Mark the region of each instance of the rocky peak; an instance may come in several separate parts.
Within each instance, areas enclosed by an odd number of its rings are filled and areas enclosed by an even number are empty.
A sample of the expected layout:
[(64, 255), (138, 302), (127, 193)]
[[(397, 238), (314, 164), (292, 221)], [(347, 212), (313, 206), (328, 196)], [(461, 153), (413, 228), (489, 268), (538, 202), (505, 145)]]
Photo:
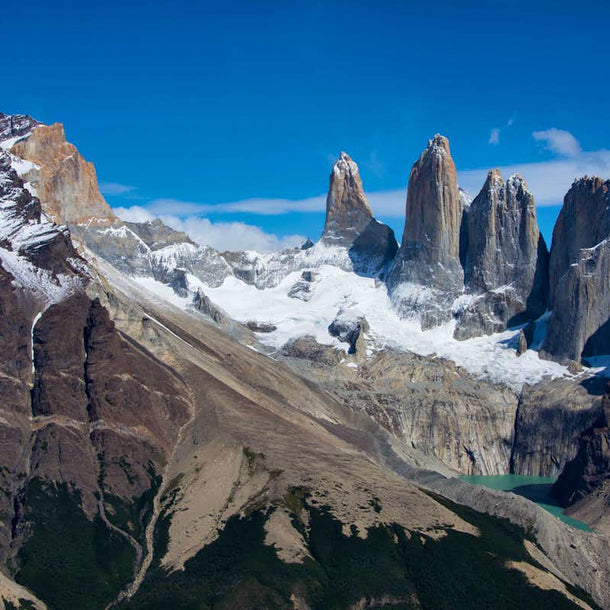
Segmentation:
[(342, 152), (334, 165), (330, 177), (326, 208), (326, 218), (324, 230), (320, 241), (326, 246), (338, 246), (347, 248), (355, 271), (367, 275), (379, 275), (393, 258), (398, 248), (392, 229), (377, 221), (374, 217), (364, 192), (357, 165), (346, 152)]
[[(447, 138), (437, 134), (428, 143), (427, 147), (413, 166), (410, 174), (406, 206), (405, 226), (401, 247), (390, 273), (389, 286), (400, 311), (407, 316), (414, 311), (423, 313), (422, 323), (426, 328), (442, 322), (450, 317), (450, 310), (447, 306), (463, 288), (463, 272), (460, 262), (460, 229), (463, 211), (462, 197), (457, 184), (457, 175)], [(415, 301), (403, 297), (398, 289), (406, 284), (422, 285), (431, 291), (424, 305), (419, 291)]]
[(575, 181), (566, 195), (562, 208), (554, 228), (550, 260), (550, 285), (551, 305), (553, 305), (559, 282), (570, 266), (578, 261), (580, 257), (580, 250), (584, 248), (590, 248), (598, 244), (610, 235), (610, 180), (603, 180), (603, 178), (586, 176)]
[(586, 176), (574, 182), (564, 199), (564, 203), (554, 229), (550, 260), (550, 290), (552, 311), (542, 351), (549, 357), (559, 361), (580, 360), (581, 356), (585, 357), (608, 353), (610, 342), (610, 217), (610, 180)]
[(330, 177), (326, 206), (326, 220), (322, 240), (330, 245), (350, 246), (358, 235), (374, 217), (364, 192), (357, 165), (346, 152), (341, 152), (339, 158), (334, 165)]
[(547, 300), (548, 268), (548, 251), (537, 225), (535, 201), (524, 179), (518, 175), (511, 175), (505, 183), (498, 169), (491, 169), (488, 174), (485, 184), (470, 206), (467, 215), (467, 245), (464, 260), (466, 290), (471, 296), (484, 295), (473, 299), (461, 313), (455, 336), (462, 339), (484, 333), (498, 332), (510, 325), (537, 318), (545, 311)]
[(72, 277), (80, 274), (76, 267), (78, 256), (71, 243), (67, 228), (46, 221), (42, 215), (40, 202), (26, 187), (23, 181), (12, 167), (10, 155), (0, 150), (0, 265), (12, 274), (17, 285), (33, 286), (35, 292), (45, 300), (50, 300), (69, 289)]
[[(448, 139), (437, 134), (429, 143), (412, 169), (409, 180), (406, 208), (406, 218), (401, 250), (402, 258), (423, 262), (425, 266), (447, 263), (460, 277), (459, 264), (459, 229), (463, 209), (458, 185), (455, 165), (451, 156)], [(441, 286), (445, 285), (446, 279), (442, 274), (436, 273), (428, 280)], [(414, 269), (415, 276), (423, 269)]]
[(47, 125), (38, 125), (28, 137), (16, 143), (11, 150), (13, 154), (37, 165), (24, 174), (25, 179), (34, 187), (46, 213), (57, 223), (75, 225), (89, 223), (106, 225), (120, 222), (99, 191), (95, 169), (92, 163), (85, 161), (74, 145), (66, 142), (63, 125), (59, 124)]

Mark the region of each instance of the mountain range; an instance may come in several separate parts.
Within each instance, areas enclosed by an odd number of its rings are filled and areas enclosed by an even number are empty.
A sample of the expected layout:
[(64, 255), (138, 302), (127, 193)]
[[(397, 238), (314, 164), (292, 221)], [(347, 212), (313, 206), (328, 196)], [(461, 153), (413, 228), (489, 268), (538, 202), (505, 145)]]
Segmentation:
[[(566, 195), (549, 250), (537, 227), (535, 199), (522, 176), (503, 177), (493, 168), (474, 199), (459, 188), (448, 139), (434, 135), (412, 167), (406, 197), (405, 228), (400, 245), (391, 229), (374, 218), (355, 161), (342, 152), (330, 175), (325, 225), (319, 241), (276, 253), (219, 252), (160, 222), (132, 223), (119, 219), (100, 193), (94, 168), (65, 137), (63, 125), (44, 125), (27, 115), (0, 115), (0, 341), (5, 354), (0, 372), (0, 567), (0, 595), (6, 608), (305, 608), (610, 607), (607, 356), (610, 352), (609, 278), (610, 181), (588, 176), (576, 179)], [(465, 483), (458, 475), (510, 475), (554, 477), (557, 500), (594, 531), (575, 530), (525, 498)]]

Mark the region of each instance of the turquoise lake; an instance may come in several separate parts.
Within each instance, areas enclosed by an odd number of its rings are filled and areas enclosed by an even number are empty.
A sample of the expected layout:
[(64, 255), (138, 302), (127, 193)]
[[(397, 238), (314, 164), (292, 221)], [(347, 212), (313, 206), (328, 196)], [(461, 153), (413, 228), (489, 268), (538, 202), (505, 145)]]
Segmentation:
[(549, 477), (542, 477), (519, 475), (493, 475), (489, 476), (475, 475), (460, 475), (459, 479), (475, 485), (480, 485), (495, 490), (508, 491), (526, 498), (534, 502), (564, 522), (575, 528), (587, 531), (592, 531), (588, 525), (564, 514), (563, 509), (551, 495), (551, 488), (556, 479)]

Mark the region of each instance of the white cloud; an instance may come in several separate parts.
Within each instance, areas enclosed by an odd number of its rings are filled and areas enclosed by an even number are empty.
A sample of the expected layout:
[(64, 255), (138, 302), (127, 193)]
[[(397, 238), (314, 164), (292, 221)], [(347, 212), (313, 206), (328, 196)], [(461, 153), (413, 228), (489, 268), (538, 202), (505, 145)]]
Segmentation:
[(179, 216), (184, 216), (192, 214), (219, 213), (249, 213), (263, 215), (275, 215), (293, 212), (317, 212), (325, 210), (326, 200), (326, 194), (298, 200), (278, 198), (253, 198), (231, 202), (212, 204), (206, 204), (170, 199), (154, 199), (145, 207), (156, 215), (163, 214), (171, 214)]
[[(500, 167), (500, 171), (505, 178), (514, 173), (520, 174), (527, 182), (529, 188), (534, 195), (539, 206), (561, 205), (564, 196), (575, 179), (587, 175), (596, 175), (606, 178), (610, 177), (610, 150), (600, 150), (591, 152), (584, 152), (569, 158), (537, 163), (517, 164)], [(460, 185), (472, 195), (476, 196), (484, 183), (488, 169), (476, 169), (458, 172), (458, 178)]]
[(500, 141), (500, 129), (498, 128), (493, 128), (490, 132), (488, 143), (492, 145), (498, 145)]
[(120, 195), (128, 193), (134, 191), (135, 187), (114, 182), (103, 182), (99, 184), (100, 191), (105, 195)]
[(536, 141), (544, 143), (547, 148), (556, 154), (568, 157), (574, 157), (579, 155), (582, 151), (581, 147), (577, 139), (569, 131), (553, 128), (546, 130), (533, 132), (532, 135)]
[(260, 252), (280, 250), (301, 245), (307, 237), (296, 234), (279, 237), (274, 234), (266, 232), (259, 227), (241, 222), (213, 222), (206, 218), (201, 218), (193, 215), (181, 218), (173, 215), (158, 215), (146, 208), (139, 206), (132, 206), (128, 208), (120, 207), (114, 209), (115, 213), (124, 220), (130, 222), (144, 222), (159, 218), (166, 224), (174, 229), (186, 232), (195, 242), (211, 246), (220, 251), (231, 250), (255, 250)]

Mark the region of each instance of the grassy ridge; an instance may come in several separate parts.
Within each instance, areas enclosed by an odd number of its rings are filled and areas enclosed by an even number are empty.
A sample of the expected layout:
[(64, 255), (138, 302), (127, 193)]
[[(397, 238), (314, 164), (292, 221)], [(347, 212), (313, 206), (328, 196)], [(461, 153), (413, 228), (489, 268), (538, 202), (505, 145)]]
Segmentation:
[[(230, 519), (215, 541), (201, 550), (185, 564), (185, 569), (168, 574), (155, 562), (137, 595), (121, 607), (132, 609), (173, 609), (196, 610), (240, 608), (280, 609), (293, 607), (290, 596), (296, 592), (313, 610), (337, 610), (346, 608), (362, 599), (385, 600), (384, 608), (427, 608), (431, 609), (486, 608), (502, 609), (529, 608), (560, 610), (577, 607), (556, 591), (544, 591), (530, 585), (522, 573), (505, 567), (507, 561), (532, 561), (522, 545), (526, 534), (509, 523), (445, 501), (446, 505), (479, 529), (481, 536), (474, 536), (448, 529), (438, 541), (424, 534), (411, 534), (398, 525), (380, 526), (369, 529), (367, 538), (344, 534), (342, 525), (326, 507), (310, 507), (305, 501), (306, 494), (291, 493), (287, 503), (293, 512), (293, 522), (305, 536), (312, 558), (301, 564), (287, 564), (279, 560), (274, 550), (264, 544), (264, 527), (270, 511), (257, 510), (242, 518), (236, 516)], [(156, 536), (160, 544), (154, 553), (160, 557), (167, 543), (170, 517), (166, 516), (158, 522)], [(305, 529), (298, 517), (297, 500), (308, 513), (309, 526)]]

